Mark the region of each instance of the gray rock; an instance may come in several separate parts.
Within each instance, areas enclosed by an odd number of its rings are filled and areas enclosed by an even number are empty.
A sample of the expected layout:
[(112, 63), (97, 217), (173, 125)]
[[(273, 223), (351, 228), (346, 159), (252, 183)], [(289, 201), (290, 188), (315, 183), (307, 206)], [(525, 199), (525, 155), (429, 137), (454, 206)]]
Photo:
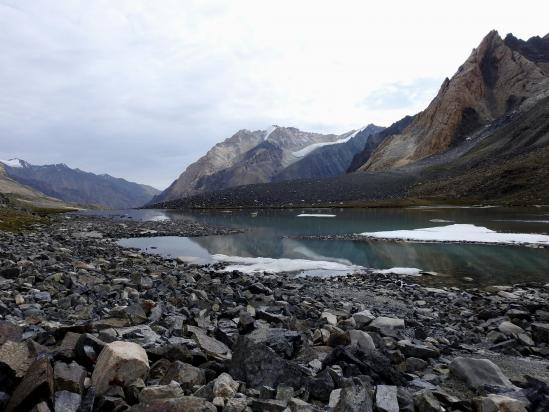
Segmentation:
[(465, 382), (470, 387), (475, 390), (483, 389), (486, 386), (510, 389), (515, 388), (510, 381), (503, 373), (498, 366), (489, 360), (485, 359), (465, 358), (459, 357), (454, 359), (450, 365), (450, 371), (453, 376)]
[(531, 324), (532, 328), (532, 336), (533, 340), (537, 343), (542, 343), (549, 344), (549, 323), (543, 323), (535, 322)]
[(20, 342), (6, 341), (0, 348), (0, 365), (4, 365), (13, 371), (13, 372), (17, 378), (22, 378), (26, 374), (29, 367), (33, 360), (26, 342)]
[(32, 363), (23, 379), (15, 389), (6, 408), (6, 412), (25, 410), (30, 410), (35, 405), (42, 401), (47, 401), (53, 396), (54, 388), (53, 370), (47, 357), (41, 357)]
[(184, 392), (178, 382), (173, 381), (166, 385), (153, 385), (143, 388), (139, 395), (139, 402), (148, 402), (155, 399), (164, 399), (175, 398), (179, 397), (184, 396)]
[(54, 366), (54, 371), (55, 389), (58, 391), (67, 391), (82, 394), (84, 387), (84, 381), (87, 375), (86, 370), (75, 362), (68, 364), (61, 362), (56, 362)]
[(512, 323), (513, 322), (503, 321), (498, 327), (499, 331), (503, 333), (508, 336), (512, 336), (517, 335), (521, 333), (524, 333), (524, 330), (520, 327)]
[(412, 343), (410, 340), (402, 340), (398, 342), (398, 346), (403, 354), (407, 357), (413, 357), (417, 358), (424, 359), (436, 358), (440, 356), (440, 352), (438, 349), (424, 345)]
[(415, 395), (414, 399), (414, 403), (417, 410), (423, 412), (443, 412), (446, 410), (436, 398), (431, 390), (426, 389), (419, 392)]
[(135, 343), (129, 342), (117, 341), (106, 345), (99, 356), (94, 370), (92, 376), (92, 381), (98, 394), (104, 394), (114, 382), (122, 386), (129, 384), (139, 378), (143, 378), (149, 370), (149, 366), (147, 354), (143, 348)]
[(368, 326), (374, 328), (382, 330), (385, 329), (391, 330), (400, 329), (404, 329), (405, 325), (405, 321), (403, 319), (381, 316), (374, 319)]
[(179, 383), (184, 390), (191, 390), (196, 385), (204, 385), (206, 382), (205, 372), (201, 369), (193, 366), (189, 364), (178, 361), (174, 361), (164, 376), (159, 383), (162, 385), (166, 385), (173, 381)]
[(378, 412), (399, 412), (399, 407), (397, 395), (397, 387), (388, 385), (378, 385), (376, 389), (375, 402), (376, 407)]
[(358, 330), (351, 330), (347, 332), (349, 336), (351, 344), (356, 346), (362, 350), (366, 352), (375, 350), (376, 348), (375, 344), (371, 336), (366, 332)]
[(366, 387), (358, 381), (351, 384), (348, 384), (342, 388), (339, 395), (339, 399), (333, 410), (336, 412), (373, 412), (373, 406), (371, 398)]
[(54, 400), (55, 406), (55, 412), (78, 412), (81, 404), (82, 398), (80, 394), (64, 390), (62, 391), (55, 392)]
[(363, 310), (363, 311), (353, 314), (352, 316), (355, 321), (358, 328), (361, 328), (371, 323), (375, 318), (375, 316), (368, 310)]
[(230, 375), (226, 373), (221, 373), (215, 380), (213, 386), (213, 395), (216, 397), (226, 398), (230, 398), (234, 397), (237, 392), (239, 385), (239, 383), (233, 379)]

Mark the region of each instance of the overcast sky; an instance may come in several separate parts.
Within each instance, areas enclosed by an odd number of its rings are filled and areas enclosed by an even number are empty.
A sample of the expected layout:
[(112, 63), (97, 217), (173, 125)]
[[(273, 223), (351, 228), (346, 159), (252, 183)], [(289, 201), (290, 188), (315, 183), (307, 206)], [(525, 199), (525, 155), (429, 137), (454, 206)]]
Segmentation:
[(107, 173), (163, 189), (208, 148), (243, 128), (264, 130), (272, 124), (294, 126), (304, 130), (341, 133), (371, 123), (387, 125), (426, 106), (445, 77), (450, 77), (487, 32), (496, 28), (502, 36), (511, 31), (521, 39), (549, 32), (549, 1), (528, 1), (527, 5), (513, 1), (384, 1), (258, 0), (194, 1), (86, 0), (80, 1), (0, 0), (0, 158), (19, 157), (36, 164), (65, 162), (70, 166), (98, 173)]

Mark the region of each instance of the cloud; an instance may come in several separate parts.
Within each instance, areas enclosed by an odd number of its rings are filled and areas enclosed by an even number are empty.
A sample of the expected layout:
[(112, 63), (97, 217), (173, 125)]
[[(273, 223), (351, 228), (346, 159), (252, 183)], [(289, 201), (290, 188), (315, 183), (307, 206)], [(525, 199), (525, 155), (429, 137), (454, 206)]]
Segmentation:
[(255, 0), (164, 0), (158, 3), (145, 0), (2, 0), (0, 10), (0, 157), (21, 157), (38, 164), (60, 162), (97, 173), (107, 173), (165, 188), (186, 166), (213, 145), (243, 128), (260, 129), (276, 123), (308, 130), (340, 133), (374, 122), (385, 125), (420, 109), (438, 89), (437, 81), (451, 75), (488, 31), (497, 27), (502, 34), (512, 31), (521, 38), (545, 32), (548, 5), (540, 0), (533, 15), (528, 8), (515, 8), (510, 1), (462, 2), (449, 19), (447, 8), (435, 1), (416, 2), (392, 1), (381, 4), (354, 0), (338, 3), (321, 0), (262, 2)]
[(375, 110), (384, 110), (407, 109), (415, 107), (424, 107), (434, 97), (434, 93), (440, 85), (443, 79), (438, 78), (418, 78), (409, 83), (397, 82), (387, 84), (382, 87), (371, 92), (361, 103), (366, 109)]

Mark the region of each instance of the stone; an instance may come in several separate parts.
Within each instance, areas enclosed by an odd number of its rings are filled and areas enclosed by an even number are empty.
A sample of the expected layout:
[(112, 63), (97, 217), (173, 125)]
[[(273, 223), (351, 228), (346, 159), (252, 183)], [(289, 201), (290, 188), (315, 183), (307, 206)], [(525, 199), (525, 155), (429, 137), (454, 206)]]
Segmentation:
[(468, 358), (458, 357), (453, 360), (449, 366), (451, 374), (458, 379), (462, 380), (470, 387), (475, 390), (483, 389), (486, 386), (503, 388), (508, 389), (513, 389), (514, 387), (508, 378), (503, 373), (498, 366), (489, 360), (485, 359)]
[(402, 353), (407, 357), (413, 357), (417, 358), (424, 359), (436, 358), (440, 356), (440, 351), (434, 347), (430, 347), (426, 345), (416, 344), (413, 343), (409, 340), (402, 340), (398, 342), (398, 346)]
[(190, 390), (197, 385), (202, 385), (206, 383), (206, 378), (204, 370), (201, 369), (180, 361), (174, 361), (171, 365), (164, 376), (159, 383), (162, 385), (166, 385), (173, 381), (178, 382), (183, 390)]
[(12, 267), (10, 268), (0, 269), (0, 278), (11, 279), (13, 279), (18, 278), (21, 272), (19, 268), (20, 267)]
[(336, 406), (340, 399), (342, 389), (333, 389), (335, 390), (331, 391), (329, 398), (328, 407), (333, 409)]
[(77, 333), (71, 332), (70, 331), (65, 334), (61, 343), (57, 349), (57, 357), (59, 357), (68, 360), (75, 358), (76, 354), (75, 350), (79, 339), (81, 335)]
[(412, 357), (408, 357), (405, 362), (406, 366), (406, 371), (409, 372), (415, 372), (424, 370), (428, 365), (428, 364), (425, 360), (418, 358)]
[(272, 349), (263, 344), (257, 344), (247, 337), (250, 335), (244, 335), (239, 337), (238, 341), (233, 348), (233, 354), (232, 359), (229, 364), (229, 373), (235, 378), (245, 382), (251, 387), (254, 388), (264, 385), (275, 387), (279, 384), (283, 383), (295, 387), (300, 386), (304, 379), (304, 371), (296, 364), (283, 358)]
[(78, 412), (82, 401), (82, 398), (80, 394), (64, 390), (62, 391), (55, 392), (54, 398), (55, 412)]
[(15, 325), (8, 321), (0, 320), (0, 345), (3, 345), (7, 341), (20, 342), (22, 339), (22, 328), (16, 325)]
[(307, 382), (307, 388), (311, 397), (325, 402), (329, 400), (330, 395), (335, 388), (335, 384), (328, 370), (329, 369), (325, 369), (315, 376), (308, 379)]
[(278, 354), (286, 358), (290, 358), (293, 357), (301, 342), (301, 337), (299, 333), (295, 331), (292, 331), (280, 328), (260, 328), (245, 336), (254, 343), (259, 344), (263, 344), (274, 350)]
[(381, 330), (387, 329), (389, 330), (404, 329), (405, 325), (405, 321), (403, 319), (395, 318), (381, 316), (376, 318), (368, 325), (369, 327)]
[(47, 357), (41, 357), (32, 363), (23, 379), (19, 384), (14, 391), (6, 408), (6, 412), (29, 410), (35, 405), (41, 402), (51, 399), (54, 391), (54, 383), (53, 370)]
[(508, 336), (512, 336), (524, 333), (524, 329), (508, 321), (504, 321), (498, 326), (498, 330), (504, 334)]
[(475, 410), (479, 412), (498, 412), (502, 411), (507, 412), (527, 412), (527, 410), (523, 404), (518, 400), (510, 397), (499, 395), (494, 394), (490, 394), (486, 397), (482, 397), (474, 400)]
[(68, 391), (80, 394), (83, 394), (84, 385), (84, 381), (87, 375), (86, 370), (81, 366), (75, 362), (68, 364), (61, 362), (56, 362), (54, 366), (54, 378), (56, 391)]
[(371, 398), (366, 387), (359, 381), (357, 382), (353, 381), (352, 383), (348, 384), (341, 388), (339, 399), (333, 409), (334, 412), (373, 412), (373, 406)]
[(283, 401), (287, 403), (294, 395), (294, 388), (290, 386), (282, 385), (278, 385), (275, 399)]
[(216, 397), (226, 398), (230, 398), (234, 397), (237, 392), (239, 385), (239, 383), (233, 379), (230, 375), (226, 373), (222, 373), (215, 379), (213, 387), (213, 395)]
[(549, 344), (549, 323), (543, 323), (535, 322), (531, 324), (532, 328), (532, 336), (533, 340), (537, 343), (542, 343)]
[(140, 346), (131, 342), (116, 341), (106, 345), (101, 352), (92, 375), (92, 381), (98, 394), (104, 394), (115, 381), (117, 385), (124, 386), (139, 378), (144, 378), (149, 370), (148, 358), (144, 349)]
[(242, 312), (241, 312), (239, 316), (238, 329), (241, 334), (245, 334), (250, 332), (254, 330), (255, 328), (255, 320), (248, 311), (244, 311)]
[(315, 410), (312, 405), (298, 398), (291, 398), (288, 402), (288, 407), (290, 410), (290, 412), (314, 412)]
[(79, 363), (87, 367), (92, 367), (96, 362), (99, 355), (104, 348), (106, 343), (102, 341), (93, 335), (87, 333), (80, 335), (80, 336), (74, 348), (76, 359)]
[(399, 407), (397, 395), (397, 387), (390, 385), (378, 385), (376, 389), (375, 402), (376, 407), (378, 412), (399, 412)]
[(430, 389), (422, 390), (415, 394), (414, 399), (414, 403), (417, 410), (423, 412), (443, 412), (446, 410), (441, 404)]
[(270, 412), (284, 412), (287, 406), (286, 402), (278, 400), (272, 399), (255, 399), (255, 398), (251, 400), (251, 408), (253, 411)]
[(347, 332), (350, 339), (351, 345), (355, 345), (363, 351), (367, 352), (375, 350), (376, 348), (375, 344), (371, 336), (366, 332), (358, 330), (351, 330)]
[(217, 412), (216, 406), (212, 403), (204, 399), (192, 396), (184, 396), (182, 397), (163, 399), (154, 399), (149, 401), (141, 402), (138, 404), (131, 407), (130, 412), (156, 412), (160, 411), (167, 412)]
[(0, 348), (0, 365), (4, 365), (14, 372), (16, 378), (22, 378), (26, 374), (29, 367), (33, 360), (30, 353), (27, 343), (23, 342), (14, 342), (10, 340), (4, 343)]
[(363, 311), (353, 314), (352, 316), (355, 321), (358, 328), (361, 328), (371, 323), (375, 318), (375, 316), (368, 310), (363, 310)]
[(156, 399), (164, 399), (175, 398), (179, 397), (184, 396), (184, 392), (178, 382), (173, 381), (166, 385), (155, 385), (147, 386), (140, 392), (139, 399), (140, 402), (147, 402)]
[(335, 326), (337, 323), (337, 316), (327, 311), (326, 311), (322, 313), (320, 317), (328, 322), (328, 324)]
[(208, 336), (205, 332), (200, 329), (196, 327), (188, 327), (190, 332), (193, 334), (193, 337), (199, 347), (209, 356), (215, 359), (220, 360), (227, 360), (231, 358), (231, 352), (228, 346), (214, 338)]

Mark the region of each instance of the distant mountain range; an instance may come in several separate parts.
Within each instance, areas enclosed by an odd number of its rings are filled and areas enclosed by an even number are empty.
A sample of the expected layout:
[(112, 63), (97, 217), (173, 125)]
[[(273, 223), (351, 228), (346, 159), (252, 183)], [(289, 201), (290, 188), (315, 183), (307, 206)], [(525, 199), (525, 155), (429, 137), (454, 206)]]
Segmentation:
[[(349, 132), (339, 136), (304, 133), (296, 129), (275, 127), (269, 131), (241, 132), (213, 148), (208, 154), (186, 170), (168, 189), (155, 199), (160, 207), (294, 206), (303, 205), (375, 202), (395, 202), (404, 199), (422, 199), (474, 201), (495, 201), (522, 204), (549, 202), (549, 36), (520, 40), (510, 34), (503, 40), (496, 31), (491, 31), (452, 77), (444, 81), (437, 95), (425, 110), (413, 116), (407, 116), (386, 129), (370, 126), (359, 132)], [(236, 146), (232, 144), (233, 138), (240, 141)]]
[(350, 165), (354, 155), (363, 149), (370, 135), (383, 129), (381, 127), (370, 125), (360, 130), (347, 132), (341, 135), (305, 132), (292, 127), (273, 126), (269, 129), (253, 131), (241, 130), (231, 137), (213, 147), (207, 154), (191, 165), (163, 192), (155, 198), (152, 202), (162, 202), (243, 185), (311, 177), (317, 178), (338, 175), (344, 173)]
[[(119, 209), (142, 206), (150, 201), (159, 191), (152, 187), (131, 182), (105, 174), (99, 175), (77, 169), (73, 169), (64, 164), (40, 165), (34, 165), (19, 159), (0, 160), (4, 174), (10, 181), (31, 189), (36, 193), (77, 205), (101, 207)], [(1, 194), (9, 192), (0, 189)]]

